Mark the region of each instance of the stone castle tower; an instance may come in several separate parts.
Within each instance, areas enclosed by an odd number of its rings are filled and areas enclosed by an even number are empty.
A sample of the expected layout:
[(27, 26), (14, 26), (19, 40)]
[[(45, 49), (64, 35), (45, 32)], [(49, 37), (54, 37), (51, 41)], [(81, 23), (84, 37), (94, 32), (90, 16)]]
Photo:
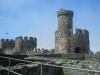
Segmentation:
[(73, 11), (68, 10), (60, 9), (61, 10), (57, 12), (58, 22), (58, 29), (55, 33), (55, 53), (67, 53), (65, 54), (74, 53), (88, 53), (89, 49), (89, 32), (87, 30), (77, 29), (76, 28), (76, 32), (77, 33), (73, 34)]

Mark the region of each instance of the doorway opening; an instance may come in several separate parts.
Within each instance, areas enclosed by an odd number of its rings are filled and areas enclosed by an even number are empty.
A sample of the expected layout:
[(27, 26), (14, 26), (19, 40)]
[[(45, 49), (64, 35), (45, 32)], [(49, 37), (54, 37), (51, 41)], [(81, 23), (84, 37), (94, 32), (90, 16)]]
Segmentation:
[(81, 49), (80, 47), (76, 47), (74, 51), (76, 53), (80, 53)]

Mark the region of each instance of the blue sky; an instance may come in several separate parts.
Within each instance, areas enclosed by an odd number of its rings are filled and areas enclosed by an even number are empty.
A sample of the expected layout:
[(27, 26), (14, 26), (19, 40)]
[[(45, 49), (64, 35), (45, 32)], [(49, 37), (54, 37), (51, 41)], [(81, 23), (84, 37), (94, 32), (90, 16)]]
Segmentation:
[[(58, 26), (57, 11), (61, 10), (59, 9), (61, 8), (71, 10), (74, 12), (73, 20), (73, 24), (74, 34), (75, 32), (75, 27), (83, 29), (87, 29), (89, 31), (90, 39), (90, 49), (94, 52), (100, 51), (100, 0), (0, 0), (0, 39), (2, 38), (6, 39), (4, 38), (14, 39), (18, 36), (28, 36), (28, 37), (32, 36), (37, 38), (37, 47), (40, 48), (50, 49), (55, 48), (55, 31), (57, 30)], [(6, 35), (8, 34), (4, 34), (8, 32), (10, 34)]]

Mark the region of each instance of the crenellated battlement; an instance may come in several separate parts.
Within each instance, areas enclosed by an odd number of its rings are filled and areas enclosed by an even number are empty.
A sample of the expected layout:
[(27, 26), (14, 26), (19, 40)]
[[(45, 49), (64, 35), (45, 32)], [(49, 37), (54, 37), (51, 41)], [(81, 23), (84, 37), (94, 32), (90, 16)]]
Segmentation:
[(1, 44), (3, 42), (13, 42), (13, 39), (0, 39)]
[(67, 15), (65, 16), (70, 15), (73, 17), (73, 11), (69, 10), (61, 9), (58, 11), (57, 12), (57, 17), (59, 17), (61, 15)]
[(31, 40), (36, 40), (34, 41), (38, 40), (34, 37), (30, 37), (24, 36), (26, 37), (19, 36), (15, 38), (17, 39), (15, 40), (24, 40), (22, 41)]
[(25, 35), (24, 40), (28, 40), (28, 37), (26, 36)]
[(10, 49), (21, 50), (34, 50), (32, 49), (36, 48), (37, 44), (37, 39), (34, 37), (29, 37), (25, 36), (24, 38), (21, 36), (19, 36), (14, 39), (0, 39), (0, 48), (6, 49)]
[(88, 30), (84, 29), (82, 29), (76, 28), (76, 37), (81, 37), (82, 38), (90, 36), (89, 35), (89, 34)]

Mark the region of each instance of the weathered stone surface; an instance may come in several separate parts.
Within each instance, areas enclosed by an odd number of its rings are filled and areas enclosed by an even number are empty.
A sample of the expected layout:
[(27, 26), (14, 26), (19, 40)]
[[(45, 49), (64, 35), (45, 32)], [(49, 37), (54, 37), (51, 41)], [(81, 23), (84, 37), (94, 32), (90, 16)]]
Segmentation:
[(58, 22), (58, 29), (55, 33), (55, 53), (61, 53), (66, 54), (73, 53), (71, 54), (76, 53), (84, 53), (88, 54), (89, 50), (90, 50), (89, 45), (89, 32), (85, 29), (81, 30), (83, 29), (78, 29), (77, 27), (76, 32), (77, 33), (73, 34), (73, 11), (68, 10), (60, 9), (61, 10), (57, 12)]
[(24, 40), (22, 36), (19, 36), (18, 38), (17, 36), (15, 40), (11, 39), (9, 42), (9, 39), (3, 40), (5, 39), (1, 39), (0, 42), (0, 48), (5, 50), (7, 54), (7, 50), (13, 50), (11, 51), (12, 53), (14, 49), (15, 50), (21, 52), (26, 52), (27, 50), (32, 51), (35, 49), (36, 51), (37, 43), (37, 39), (32, 37), (29, 37), (29, 40), (28, 37), (24, 37)]
[(98, 51), (97, 53), (93, 54), (94, 53), (89, 54), (85, 54), (85, 60), (89, 61), (93, 61), (100, 62), (100, 52)]

